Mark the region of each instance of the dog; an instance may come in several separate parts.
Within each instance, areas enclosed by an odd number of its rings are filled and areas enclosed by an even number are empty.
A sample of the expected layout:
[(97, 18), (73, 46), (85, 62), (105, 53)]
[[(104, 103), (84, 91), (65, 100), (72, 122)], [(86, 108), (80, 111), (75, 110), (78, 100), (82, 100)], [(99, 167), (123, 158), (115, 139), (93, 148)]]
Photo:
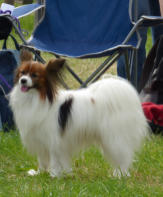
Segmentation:
[(32, 60), (32, 54), (28, 51), (23, 50), (21, 53), (21, 64), (16, 70), (15, 75), (14, 86), (10, 94), (10, 105), (23, 143), (29, 152), (37, 156), (39, 166), (38, 171), (32, 170), (27, 171), (31, 175), (35, 175), (42, 171), (47, 171), (51, 177), (58, 177), (64, 172), (68, 173), (72, 171), (71, 164), (72, 156), (77, 153), (82, 149), (91, 145), (95, 144), (101, 148), (106, 159), (111, 162), (115, 169), (113, 173), (114, 176), (130, 176), (129, 172), (135, 152), (138, 151), (145, 137), (148, 133), (148, 125), (142, 109), (140, 101), (137, 92), (128, 81), (117, 77), (113, 77), (102, 79), (90, 85), (86, 88), (75, 90), (65, 90), (60, 88), (59, 82), (65, 60), (60, 58), (58, 59), (51, 59), (46, 65)]

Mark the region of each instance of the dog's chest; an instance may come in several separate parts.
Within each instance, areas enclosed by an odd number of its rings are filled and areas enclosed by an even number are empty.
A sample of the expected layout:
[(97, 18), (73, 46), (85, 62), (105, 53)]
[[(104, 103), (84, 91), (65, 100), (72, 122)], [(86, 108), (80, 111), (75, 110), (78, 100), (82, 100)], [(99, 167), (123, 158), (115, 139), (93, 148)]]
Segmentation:
[(36, 128), (41, 124), (42, 124), (48, 115), (49, 110), (49, 106), (45, 100), (45, 102), (41, 102), (37, 95), (31, 96), (26, 95), (28, 96), (23, 95), (25, 96), (20, 96), (17, 100), (14, 105), (14, 113), (17, 125), (22, 131), (23, 127), (25, 130), (31, 129), (35, 127)]
[(33, 129), (26, 131), (22, 131), (21, 134), (22, 140), (24, 145), (28, 150), (29, 151), (32, 153), (36, 153), (37, 155), (37, 152), (41, 149), (39, 148), (45, 146), (45, 144), (46, 140), (42, 140), (45, 139), (45, 135), (44, 137), (43, 134), (41, 130), (41, 128), (36, 128), (38, 129), (34, 128), (36, 129), (33, 128)]

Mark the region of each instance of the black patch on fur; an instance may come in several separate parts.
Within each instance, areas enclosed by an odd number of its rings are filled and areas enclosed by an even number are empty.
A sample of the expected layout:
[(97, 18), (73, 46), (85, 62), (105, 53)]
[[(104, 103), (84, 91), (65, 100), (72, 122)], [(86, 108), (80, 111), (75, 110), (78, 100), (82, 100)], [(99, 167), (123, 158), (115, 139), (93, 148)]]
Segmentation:
[(46, 83), (46, 88), (47, 86), (46, 90), (46, 94), (48, 99), (51, 104), (53, 103), (54, 93), (53, 87), (51, 83), (48, 81)]
[(49, 88), (46, 90), (47, 92), (46, 91), (48, 99), (51, 104), (53, 103), (53, 92), (52, 88)]
[(61, 106), (60, 106), (58, 119), (60, 127), (62, 128), (62, 135), (63, 133), (65, 128), (68, 120), (68, 118), (71, 112), (73, 99), (71, 96), (70, 98), (69, 98), (63, 102)]

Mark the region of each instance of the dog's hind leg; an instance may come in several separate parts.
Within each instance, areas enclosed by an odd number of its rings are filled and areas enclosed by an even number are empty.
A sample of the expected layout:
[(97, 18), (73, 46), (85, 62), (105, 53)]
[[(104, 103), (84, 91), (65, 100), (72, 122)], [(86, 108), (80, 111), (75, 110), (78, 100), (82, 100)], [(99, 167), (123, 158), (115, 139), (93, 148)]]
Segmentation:
[(128, 147), (126, 147), (125, 143), (124, 146), (120, 146), (117, 144), (116, 143), (114, 147), (113, 144), (105, 143), (102, 147), (103, 147), (103, 151), (105, 158), (111, 162), (115, 168), (113, 175), (120, 178), (122, 176), (130, 176), (128, 170), (132, 162), (132, 158), (133, 154), (132, 151), (128, 150)]

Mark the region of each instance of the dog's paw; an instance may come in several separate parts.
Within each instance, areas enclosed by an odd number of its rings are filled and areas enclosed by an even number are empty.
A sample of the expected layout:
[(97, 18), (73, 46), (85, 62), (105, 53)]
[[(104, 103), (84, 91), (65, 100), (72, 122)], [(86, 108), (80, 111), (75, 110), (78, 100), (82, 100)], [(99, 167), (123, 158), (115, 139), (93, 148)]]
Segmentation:
[(49, 173), (52, 178), (59, 177), (61, 176), (61, 171), (57, 171), (56, 169), (52, 169), (48, 171), (50, 172)]
[(35, 169), (31, 169), (27, 172), (29, 176), (34, 176), (39, 174), (40, 173), (39, 169), (38, 171), (33, 170)]
[(73, 169), (71, 168), (66, 168), (68, 169), (63, 169), (63, 173), (69, 174), (73, 173)]
[(122, 177), (126, 177), (124, 176), (130, 177), (130, 174), (127, 170), (123, 171), (119, 169), (115, 169), (113, 173), (113, 176), (119, 178), (120, 179)]

